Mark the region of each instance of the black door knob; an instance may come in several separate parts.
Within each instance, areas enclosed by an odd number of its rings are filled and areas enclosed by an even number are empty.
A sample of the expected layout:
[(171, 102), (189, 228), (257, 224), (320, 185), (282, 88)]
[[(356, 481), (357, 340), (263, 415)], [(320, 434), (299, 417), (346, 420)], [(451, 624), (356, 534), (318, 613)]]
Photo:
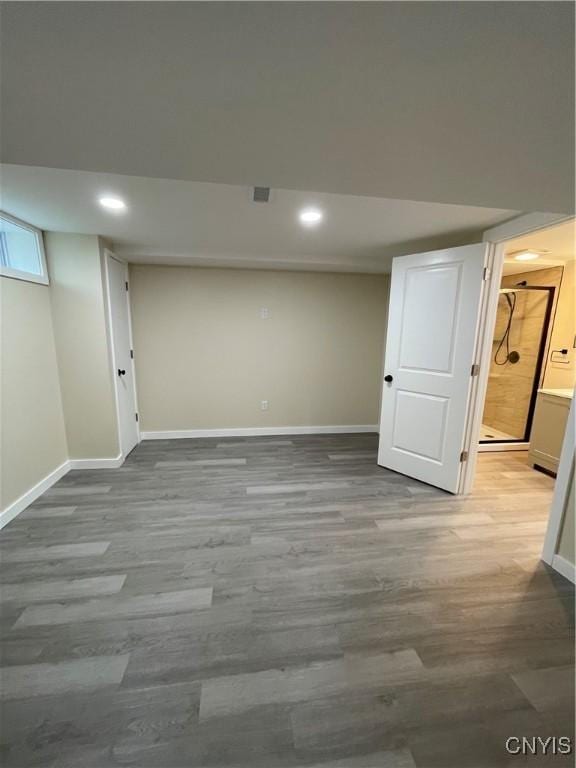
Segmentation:
[(118, 369), (118, 376), (124, 376), (126, 373), (125, 369)]
[(393, 376), (388, 374), (388, 375), (385, 376), (384, 379), (385, 382), (389, 383), (393, 381)]

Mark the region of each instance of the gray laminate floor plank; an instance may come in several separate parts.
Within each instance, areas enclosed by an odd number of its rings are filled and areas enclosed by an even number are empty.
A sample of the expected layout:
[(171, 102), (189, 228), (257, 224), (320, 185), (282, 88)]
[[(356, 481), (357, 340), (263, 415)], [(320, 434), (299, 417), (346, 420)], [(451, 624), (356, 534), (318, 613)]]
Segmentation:
[(574, 671), (572, 666), (530, 670), (516, 673), (512, 675), (512, 679), (537, 711), (542, 712), (549, 710), (561, 709), (574, 703), (575, 688)]
[(0, 696), (5, 699), (16, 699), (36, 696), (73, 693), (84, 690), (92, 690), (109, 685), (116, 685), (121, 682), (129, 659), (129, 655), (118, 655), (114, 656), (86, 658), (51, 664), (20, 665), (2, 668), (0, 676)]
[(22, 519), (44, 518), (69, 517), (74, 513), (77, 508), (76, 506), (56, 506), (52, 507), (31, 507), (25, 510), (21, 515)]
[(317, 763), (306, 768), (417, 768), (410, 751), (406, 749), (400, 749), (398, 750), (391, 750), (332, 761)]
[(15, 601), (31, 603), (55, 600), (65, 600), (73, 598), (90, 597), (118, 593), (122, 588), (126, 579), (126, 574), (118, 575), (49, 581), (31, 581), (12, 584), (8, 583), (3, 584), (0, 590), (2, 601)]
[(244, 466), (247, 462), (246, 458), (211, 458), (207, 459), (192, 459), (185, 461), (160, 461), (155, 464), (155, 469), (192, 469), (195, 467), (232, 466)]
[(193, 610), (208, 609), (211, 603), (213, 591), (211, 587), (201, 587), (196, 589), (183, 590), (176, 592), (166, 592), (140, 596), (92, 599), (85, 602), (76, 602), (68, 604), (57, 603), (28, 606), (23, 612), (16, 623), (16, 628), (55, 624), (64, 625), (76, 622), (91, 621), (119, 618), (133, 618), (150, 615), (164, 615), (174, 613), (183, 613)]
[(62, 485), (53, 487), (45, 492), (44, 496), (46, 499), (50, 499), (54, 497), (64, 497), (76, 495), (81, 496), (99, 495), (108, 493), (111, 489), (111, 486), (101, 485), (73, 485), (62, 484)]
[(378, 519), (375, 521), (379, 530), (384, 531), (396, 531), (410, 529), (421, 531), (427, 528), (442, 528), (466, 525), (490, 525), (494, 523), (493, 519), (489, 514), (472, 512), (465, 514), (443, 514), (433, 513), (425, 516), (417, 515), (412, 516), (382, 519)]
[(205, 719), (219, 715), (233, 714), (242, 710), (275, 703), (293, 703), (307, 699), (329, 696), (344, 690), (353, 691), (358, 687), (367, 689), (371, 686), (378, 687), (396, 681), (416, 679), (422, 672), (422, 663), (412, 648), (387, 654), (343, 658), (332, 661), (311, 663), (305, 666), (297, 666), (208, 680), (203, 684), (200, 708), (200, 718)]
[(77, 544), (71, 543), (69, 544), (25, 547), (5, 548), (2, 553), (2, 563), (26, 563), (38, 561), (57, 561), (69, 558), (75, 558), (94, 557), (104, 554), (110, 545), (110, 541), (99, 541)]

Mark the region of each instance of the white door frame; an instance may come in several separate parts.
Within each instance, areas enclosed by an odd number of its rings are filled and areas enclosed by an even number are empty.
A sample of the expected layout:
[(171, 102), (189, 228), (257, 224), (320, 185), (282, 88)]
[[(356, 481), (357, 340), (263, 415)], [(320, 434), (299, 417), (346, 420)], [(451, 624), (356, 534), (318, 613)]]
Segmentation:
[(491, 245), (488, 255), (488, 271), (482, 303), (478, 335), (474, 360), (479, 367), (479, 373), (472, 387), (464, 449), (468, 454), (468, 459), (464, 465), (459, 490), (460, 495), (470, 493), (474, 481), (477, 458), (479, 451), (479, 436), (488, 382), (492, 344), (496, 320), (499, 292), (503, 270), (506, 242), (517, 237), (539, 230), (543, 230), (573, 219), (572, 215), (562, 214), (532, 213), (521, 216), (486, 231), (482, 239)]
[(542, 560), (575, 584), (575, 566), (557, 553), (558, 546), (564, 513), (568, 513), (567, 506), (567, 499), (570, 488), (570, 483), (574, 469), (576, 442), (576, 389), (571, 404), (560, 458), (549, 519), (542, 554)]
[[(116, 377), (113, 375), (117, 368), (112, 324), (113, 324), (111, 300), (110, 299), (111, 294), (110, 283), (109, 258), (128, 266), (128, 262), (118, 256), (105, 247), (103, 256), (106, 293), (107, 334), (110, 353), (114, 397), (116, 414), (118, 445), (122, 463), (126, 457), (122, 448), (120, 408)], [(129, 297), (129, 290), (126, 293), (126, 299), (128, 311), (128, 329), (130, 345), (131, 350), (134, 350), (131, 313)], [(134, 395), (134, 401), (137, 413), (139, 414), (137, 395), (136, 376), (134, 361), (132, 354), (130, 362), (132, 370), (132, 375)], [(142, 442), (141, 441), (140, 425), (138, 420), (136, 426), (138, 443)]]

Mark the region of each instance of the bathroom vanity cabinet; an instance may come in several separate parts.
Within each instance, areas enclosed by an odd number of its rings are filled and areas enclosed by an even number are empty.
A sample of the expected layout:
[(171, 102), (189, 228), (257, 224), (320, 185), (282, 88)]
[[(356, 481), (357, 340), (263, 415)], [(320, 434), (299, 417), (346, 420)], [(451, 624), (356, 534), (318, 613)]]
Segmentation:
[(552, 389), (542, 388), (538, 392), (531, 433), (529, 453), (529, 463), (533, 466), (542, 468), (556, 474), (572, 397), (574, 392), (569, 389)]

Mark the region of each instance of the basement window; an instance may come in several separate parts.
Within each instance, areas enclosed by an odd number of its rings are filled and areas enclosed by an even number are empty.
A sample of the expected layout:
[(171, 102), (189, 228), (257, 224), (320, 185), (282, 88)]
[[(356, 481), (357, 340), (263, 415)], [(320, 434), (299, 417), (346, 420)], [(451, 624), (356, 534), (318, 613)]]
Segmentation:
[(37, 283), (48, 284), (48, 279), (42, 234), (41, 230), (6, 213), (0, 211), (0, 274), (4, 276)]

